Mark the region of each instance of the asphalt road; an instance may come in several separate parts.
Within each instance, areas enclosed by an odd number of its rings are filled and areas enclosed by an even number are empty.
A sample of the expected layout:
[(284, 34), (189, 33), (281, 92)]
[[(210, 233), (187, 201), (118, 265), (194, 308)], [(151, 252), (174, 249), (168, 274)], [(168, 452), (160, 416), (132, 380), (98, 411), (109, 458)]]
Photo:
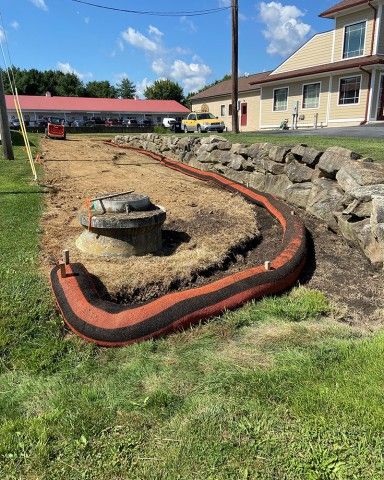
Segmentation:
[(281, 135), (282, 134), (289, 136), (289, 135), (300, 136), (314, 136), (335, 137), (368, 138), (379, 138), (384, 139), (384, 123), (379, 125), (356, 126), (352, 127), (327, 127), (315, 129), (284, 130), (286, 131), (278, 130), (273, 130), (265, 131), (272, 135), (275, 134)]

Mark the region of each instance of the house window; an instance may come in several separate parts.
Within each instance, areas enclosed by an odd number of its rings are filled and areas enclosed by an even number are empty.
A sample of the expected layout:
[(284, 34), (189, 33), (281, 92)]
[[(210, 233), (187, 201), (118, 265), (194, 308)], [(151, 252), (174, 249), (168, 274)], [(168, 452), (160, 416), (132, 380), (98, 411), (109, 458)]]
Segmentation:
[(232, 116), (232, 104), (229, 104), (228, 113), (229, 116)]
[(348, 58), (360, 56), (364, 54), (365, 37), (366, 27), (366, 22), (362, 22), (351, 25), (345, 27), (344, 43), (343, 58)]
[(285, 88), (275, 89), (274, 92), (274, 97), (273, 110), (276, 111), (285, 111), (287, 110), (288, 98), (288, 89), (287, 87)]
[(359, 102), (360, 91), (361, 83), (361, 77), (359, 76), (354, 77), (344, 78), (340, 80), (339, 99), (339, 105), (358, 104)]
[(225, 115), (225, 105), (221, 105), (221, 116), (224, 117)]
[(303, 90), (303, 106), (302, 104), (303, 109), (308, 108), (318, 108), (319, 106), (320, 88), (320, 83), (313, 83), (315, 84), (310, 84), (304, 85)]

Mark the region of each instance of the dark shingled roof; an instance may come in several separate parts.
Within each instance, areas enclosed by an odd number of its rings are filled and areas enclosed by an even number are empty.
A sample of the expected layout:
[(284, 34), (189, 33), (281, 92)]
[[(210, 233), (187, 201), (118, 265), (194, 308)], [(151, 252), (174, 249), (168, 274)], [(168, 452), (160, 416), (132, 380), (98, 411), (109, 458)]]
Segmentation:
[(333, 17), (335, 13), (350, 8), (361, 5), (366, 4), (368, 5), (368, 0), (343, 0), (320, 14), (319, 16), (322, 17)]
[(370, 56), (330, 63), (291, 71), (278, 74), (270, 75), (263, 79), (258, 79), (257, 85), (275, 81), (291, 79), (299, 77), (324, 73), (344, 70), (346, 69), (362, 67), (377, 64), (384, 64), (384, 56), (380, 55), (373, 55)]
[[(226, 95), (230, 95), (232, 91), (232, 87), (231, 78), (218, 83), (198, 93), (192, 97), (192, 100), (199, 99), (209, 98), (213, 97)], [(268, 77), (271, 71), (250, 75), (245, 77), (239, 77), (239, 87), (238, 89), (239, 93), (257, 89), (257, 86), (251, 84), (251, 82), (256, 84), (260, 81)]]

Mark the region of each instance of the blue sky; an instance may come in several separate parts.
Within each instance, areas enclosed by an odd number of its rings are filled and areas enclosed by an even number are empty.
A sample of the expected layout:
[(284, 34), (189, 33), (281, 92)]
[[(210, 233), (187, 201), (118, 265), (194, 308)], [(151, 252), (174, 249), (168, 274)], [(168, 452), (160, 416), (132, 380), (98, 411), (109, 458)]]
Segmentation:
[[(0, 0), (0, 5), (13, 63), (21, 68), (56, 69), (76, 72), (83, 81), (109, 79), (113, 84), (126, 76), (136, 84), (140, 93), (149, 84), (158, 78), (170, 78), (180, 83), (186, 91), (195, 90), (229, 72), (231, 61), (231, 26), (229, 10), (207, 16), (173, 18), (135, 15), (105, 11), (76, 3), (70, 0)], [(338, 0), (318, 0), (314, 2), (306, 0), (271, 1), (239, 0), (240, 10), (239, 55), (239, 69), (241, 73), (254, 73), (274, 68), (302, 43), (315, 33), (333, 29), (333, 20), (320, 19), (317, 15)], [(196, 10), (226, 5), (231, 0), (195, 0), (188, 2), (176, 2), (172, 0), (94, 0), (92, 2), (116, 7), (152, 11)]]

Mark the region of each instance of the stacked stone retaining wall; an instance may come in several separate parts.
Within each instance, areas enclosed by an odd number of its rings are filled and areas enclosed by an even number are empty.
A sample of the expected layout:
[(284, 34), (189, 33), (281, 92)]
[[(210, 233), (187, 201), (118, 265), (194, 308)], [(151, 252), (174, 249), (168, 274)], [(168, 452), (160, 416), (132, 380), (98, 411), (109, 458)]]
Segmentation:
[(363, 158), (358, 153), (336, 146), (329, 148), (323, 152), (302, 144), (291, 147), (278, 146), (268, 143), (257, 143), (250, 145), (234, 144), (218, 136), (167, 136), (150, 133), (138, 135), (124, 135), (115, 137), (115, 143), (144, 149), (162, 154), (205, 171), (217, 172), (235, 181), (274, 195), (297, 207), (301, 208), (326, 223), (331, 229), (344, 237), (348, 242), (359, 247), (375, 266), (382, 266), (384, 261), (384, 164), (376, 163), (370, 158)]

